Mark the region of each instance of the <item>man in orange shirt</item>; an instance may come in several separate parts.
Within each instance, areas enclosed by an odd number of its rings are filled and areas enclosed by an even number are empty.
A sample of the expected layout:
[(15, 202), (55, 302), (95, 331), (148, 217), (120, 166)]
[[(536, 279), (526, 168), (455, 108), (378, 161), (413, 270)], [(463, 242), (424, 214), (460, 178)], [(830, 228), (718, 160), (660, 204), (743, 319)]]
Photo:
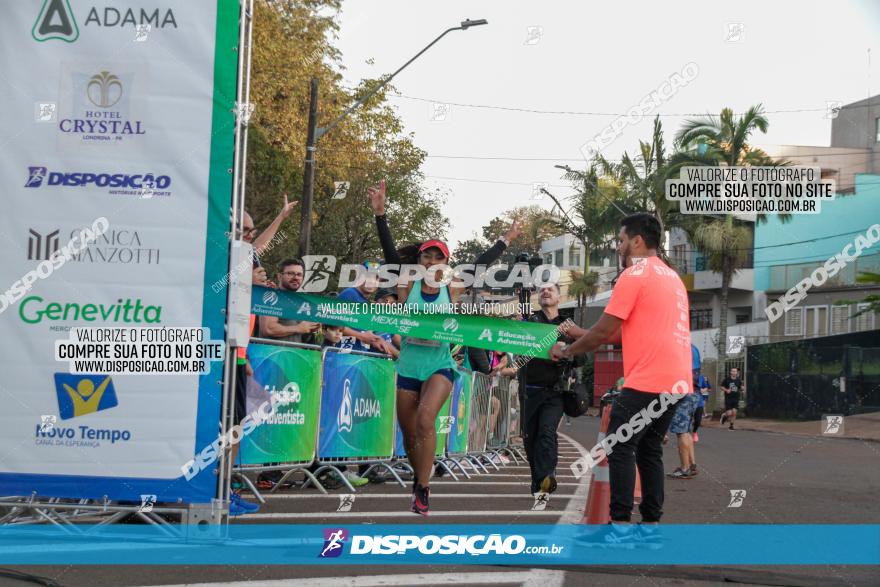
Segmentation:
[[(552, 358), (571, 357), (593, 351), (603, 344), (622, 342), (625, 386), (612, 405), (608, 435), (618, 439), (612, 450), (607, 450), (611, 490), (610, 519), (616, 523), (628, 523), (631, 519), (636, 464), (640, 473), (643, 495), (640, 510), (643, 524), (660, 522), (664, 497), (664, 473), (662, 461), (662, 441), (675, 411), (661, 407), (675, 402), (659, 402), (659, 394), (691, 392), (691, 356), (688, 299), (686, 290), (677, 273), (656, 256), (662, 235), (659, 222), (650, 214), (635, 214), (622, 219), (620, 230), (618, 252), (625, 269), (617, 281), (608, 305), (598, 322), (572, 345), (556, 345), (551, 352)], [(634, 422), (641, 417), (641, 427)]]

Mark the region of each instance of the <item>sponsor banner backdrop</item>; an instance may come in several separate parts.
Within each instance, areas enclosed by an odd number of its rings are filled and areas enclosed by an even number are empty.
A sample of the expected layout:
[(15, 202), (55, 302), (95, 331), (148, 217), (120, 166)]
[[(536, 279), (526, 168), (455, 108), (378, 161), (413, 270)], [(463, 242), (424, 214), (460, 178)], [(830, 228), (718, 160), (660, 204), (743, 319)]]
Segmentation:
[(327, 352), (324, 361), (322, 384), (318, 454), (321, 459), (351, 457), (388, 458), (392, 455), (395, 418), (395, 369), (392, 361), (358, 354)]
[(284, 462), (311, 461), (315, 454), (321, 389), (320, 377), (321, 369), (321, 353), (313, 350), (258, 344), (249, 344), (247, 353), (255, 375), (248, 380), (247, 413), (252, 414), (258, 410), (263, 403), (269, 401), (271, 394), (282, 394), (282, 401), (277, 405), (275, 414), (267, 421), (254, 428), (241, 442), (240, 456), (241, 464), (250, 465)]
[[(71, 327), (209, 327), (212, 339), (223, 339), (225, 291), (215, 294), (209, 287), (226, 273), (233, 142), (239, 6), (235, 0), (151, 1), (31, 0), (5, 3), (0, 26), (0, 71), (14, 83), (0, 111), (0, 132), (4, 146), (0, 169), (4, 208), (0, 229), (7, 245), (0, 249), (0, 330), (3, 334), (0, 433), (6, 451), (0, 462), (0, 494), (138, 500), (142, 494), (156, 495), (156, 501), (210, 502), (217, 482), (209, 469), (187, 483), (180, 467), (217, 436), (223, 365), (217, 360), (206, 375), (70, 375), (66, 363), (54, 361), (54, 341), (68, 338)], [(107, 219), (88, 246), (60, 258), (57, 253), (78, 242), (80, 228), (95, 226), (98, 218)]]
[(493, 350), (540, 357), (548, 357), (550, 348), (557, 342), (556, 327), (551, 325), (470, 315), (397, 313), (386, 306), (343, 302), (331, 297), (254, 286), (252, 298), (252, 313), (259, 315), (275, 316), (286, 319), (303, 320), (346, 326), (358, 329), (392, 333)]

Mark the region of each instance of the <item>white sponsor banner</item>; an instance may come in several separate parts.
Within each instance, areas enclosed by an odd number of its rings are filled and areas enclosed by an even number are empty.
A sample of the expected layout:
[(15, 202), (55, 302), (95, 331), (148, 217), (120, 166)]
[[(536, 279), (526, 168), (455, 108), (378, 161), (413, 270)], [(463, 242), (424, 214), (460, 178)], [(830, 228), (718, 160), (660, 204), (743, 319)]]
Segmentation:
[[(55, 342), (67, 338), (70, 327), (189, 327), (202, 325), (211, 148), (214, 135), (234, 129), (212, 129), (218, 1), (128, 1), (32, 0), (6, 3), (0, 25), (0, 68), (7, 83), (4, 105), (0, 110), (0, 178), (5, 209), (0, 221), (4, 244), (0, 249), (0, 295), (101, 217), (109, 224), (104, 232), (77, 248), (49, 275), (31, 282), (25, 294), (0, 297), (0, 330), (2, 334), (0, 435), (4, 449), (0, 472), (116, 478), (173, 479), (180, 477), (180, 463), (193, 458), (199, 397), (199, 375), (70, 374), (67, 364), (54, 359)], [(226, 247), (224, 239), (212, 246)]]

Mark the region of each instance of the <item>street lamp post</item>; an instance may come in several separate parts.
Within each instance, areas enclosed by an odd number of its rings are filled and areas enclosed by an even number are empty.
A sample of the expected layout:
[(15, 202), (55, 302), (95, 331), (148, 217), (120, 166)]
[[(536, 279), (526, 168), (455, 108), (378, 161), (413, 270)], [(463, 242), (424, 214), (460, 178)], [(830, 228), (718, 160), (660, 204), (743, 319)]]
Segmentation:
[(399, 68), (345, 110), (325, 127), (317, 127), (318, 79), (312, 78), (310, 82), (310, 95), (309, 124), (307, 133), (306, 154), (304, 165), (303, 198), (301, 209), (301, 226), (299, 244), (299, 256), (309, 255), (310, 247), (312, 206), (314, 187), (315, 159), (317, 142), (340, 123), (345, 118), (383, 88), (399, 73), (450, 32), (488, 24), (487, 20), (483, 19), (472, 20), (467, 19), (458, 26), (447, 29)]

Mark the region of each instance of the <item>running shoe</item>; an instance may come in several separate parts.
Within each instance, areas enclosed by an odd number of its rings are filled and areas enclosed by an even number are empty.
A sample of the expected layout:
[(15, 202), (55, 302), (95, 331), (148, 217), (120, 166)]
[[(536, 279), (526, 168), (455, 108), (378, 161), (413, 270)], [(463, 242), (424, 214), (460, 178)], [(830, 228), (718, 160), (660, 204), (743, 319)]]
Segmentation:
[(542, 481), (540, 487), (540, 492), (550, 494), (556, 491), (557, 487), (557, 482), (556, 478), (552, 475), (547, 475)]
[(666, 476), (672, 479), (691, 479), (691, 474), (685, 471), (678, 467), (671, 473)]
[(430, 489), (422, 486), (419, 484), (415, 484), (412, 495), (411, 510), (414, 513), (424, 516), (428, 516), (429, 508), (429, 497)]
[(636, 547), (645, 548), (652, 550), (657, 550), (663, 547), (661, 531), (659, 525), (657, 524), (642, 523), (637, 526), (637, 535), (639, 539)]
[(734, 430), (735, 428), (734, 429), (734, 424), (731, 422), (729, 426), (729, 430)]
[(240, 495), (236, 493), (232, 493), (230, 497), (231, 504), (230, 505), (230, 509), (232, 509), (232, 504), (234, 504), (244, 511), (246, 513), (254, 513), (260, 509), (260, 505), (250, 502), (244, 500)]
[(726, 413), (722, 413), (722, 414), (720, 417), (720, 423), (722, 426), (725, 422), (727, 417), (727, 414)]
[(343, 475), (348, 482), (354, 487), (361, 487), (369, 483), (368, 479), (361, 477), (352, 471), (347, 470), (343, 472)]
[(262, 478), (257, 480), (256, 487), (259, 489), (265, 490), (269, 490), (274, 489), (275, 483), (265, 478)]
[(688, 472), (689, 476), (695, 476), (698, 474), (698, 470), (697, 465), (698, 464), (694, 463), (689, 467)]

